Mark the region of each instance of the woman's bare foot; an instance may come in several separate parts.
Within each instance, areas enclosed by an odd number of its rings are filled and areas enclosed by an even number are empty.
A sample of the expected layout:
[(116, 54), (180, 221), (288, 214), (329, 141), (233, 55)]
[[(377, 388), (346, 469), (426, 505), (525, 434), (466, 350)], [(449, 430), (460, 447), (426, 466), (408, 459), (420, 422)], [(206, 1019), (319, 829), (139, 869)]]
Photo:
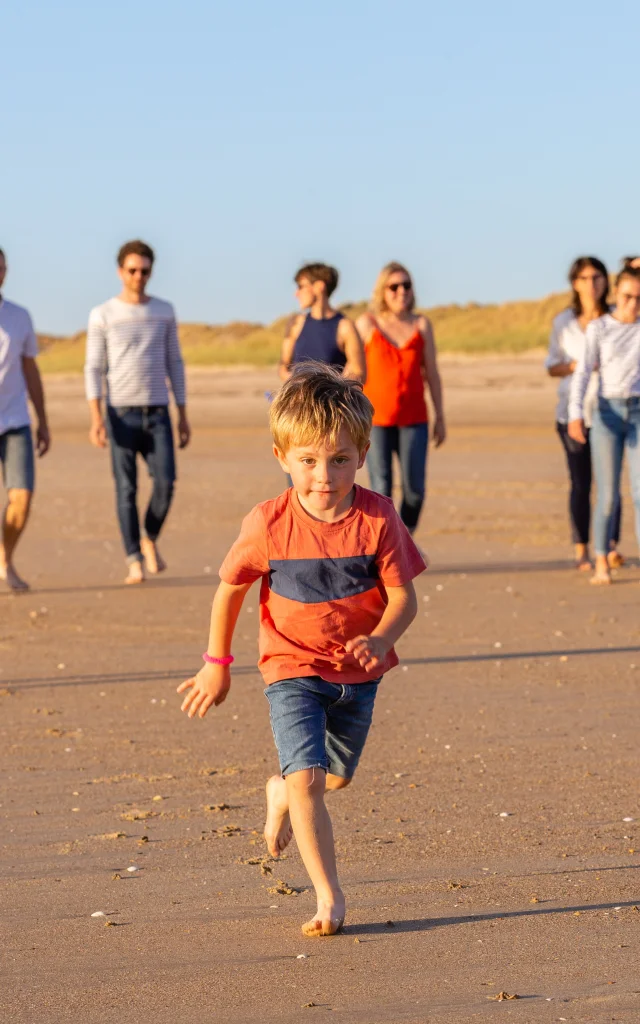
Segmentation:
[(590, 571), (593, 567), (589, 556), (588, 545), (584, 544), (575, 544), (575, 556), (576, 568), (580, 571)]
[(281, 853), (291, 841), (293, 834), (289, 813), (287, 788), (285, 780), (281, 776), (273, 775), (266, 784), (267, 807), (267, 814), (264, 835), (270, 855), (274, 858), (278, 858)]
[(616, 569), (622, 567), (625, 563), (625, 559), (623, 555), (619, 552), (614, 549), (609, 552), (607, 558), (608, 564), (610, 569)]
[(13, 566), (10, 564), (4, 566), (0, 566), (0, 580), (4, 580), (10, 589), (16, 592), (25, 592), (29, 590), (29, 584), (19, 576)]
[(343, 894), (340, 890), (331, 902), (318, 902), (318, 909), (314, 918), (302, 925), (302, 933), (308, 937), (320, 937), (334, 935), (342, 929), (344, 923), (346, 908)]
[(155, 542), (145, 537), (141, 539), (141, 549), (147, 569), (153, 575), (160, 573), (167, 568), (166, 564), (163, 559), (158, 550)]
[(145, 579), (144, 575), (143, 564), (141, 561), (135, 561), (130, 563), (128, 569), (128, 575), (124, 582), (127, 585), (137, 585), (143, 583)]
[(606, 585), (610, 585), (612, 581), (610, 573), (597, 570), (591, 578), (590, 580), (590, 584), (596, 586)]
[(596, 554), (595, 563), (595, 569), (594, 574), (591, 578), (590, 583), (596, 586), (611, 584), (611, 576), (608, 563), (607, 556), (602, 554)]

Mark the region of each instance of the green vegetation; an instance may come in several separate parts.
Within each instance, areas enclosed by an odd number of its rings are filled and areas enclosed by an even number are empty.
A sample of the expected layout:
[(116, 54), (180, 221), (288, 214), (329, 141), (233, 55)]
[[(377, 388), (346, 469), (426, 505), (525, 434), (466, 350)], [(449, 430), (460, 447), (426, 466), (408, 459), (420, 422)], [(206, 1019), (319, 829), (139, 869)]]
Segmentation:
[[(437, 307), (423, 311), (432, 319), (439, 351), (444, 353), (481, 354), (511, 354), (546, 347), (552, 318), (569, 303), (567, 293), (552, 295), (540, 300), (513, 302), (500, 305), (476, 305)], [(227, 365), (272, 365), (278, 361), (281, 343), (288, 318), (284, 317), (267, 326), (253, 323), (237, 322), (219, 326), (200, 324), (182, 324), (179, 329), (186, 364), (200, 366)], [(40, 335), (41, 354), (40, 365), (44, 373), (72, 373), (82, 371), (86, 335), (82, 332), (66, 338)], [(344, 305), (343, 312), (354, 318), (364, 311), (365, 303)]]

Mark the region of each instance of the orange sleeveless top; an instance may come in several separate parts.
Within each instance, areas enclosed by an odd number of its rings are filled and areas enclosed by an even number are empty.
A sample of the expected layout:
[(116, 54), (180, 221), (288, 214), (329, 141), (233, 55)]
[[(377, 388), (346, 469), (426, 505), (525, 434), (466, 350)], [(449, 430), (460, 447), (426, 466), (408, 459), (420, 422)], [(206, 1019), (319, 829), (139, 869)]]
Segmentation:
[(428, 414), (425, 396), (425, 386), (422, 373), (424, 340), (418, 329), (402, 347), (395, 347), (376, 325), (365, 348), (367, 375), (364, 391), (374, 406), (373, 424), (380, 426), (409, 426), (427, 422)]

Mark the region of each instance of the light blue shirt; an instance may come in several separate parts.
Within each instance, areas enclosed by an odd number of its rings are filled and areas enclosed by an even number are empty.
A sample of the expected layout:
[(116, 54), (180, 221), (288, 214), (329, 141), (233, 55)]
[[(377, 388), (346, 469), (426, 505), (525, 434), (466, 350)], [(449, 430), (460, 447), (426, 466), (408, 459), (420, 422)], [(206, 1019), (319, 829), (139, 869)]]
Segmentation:
[(584, 401), (592, 371), (597, 370), (599, 374), (598, 396), (609, 399), (623, 399), (640, 396), (640, 320), (630, 324), (621, 322), (609, 313), (588, 324), (585, 334), (585, 346), (572, 376), (569, 400), (569, 420), (583, 419)]

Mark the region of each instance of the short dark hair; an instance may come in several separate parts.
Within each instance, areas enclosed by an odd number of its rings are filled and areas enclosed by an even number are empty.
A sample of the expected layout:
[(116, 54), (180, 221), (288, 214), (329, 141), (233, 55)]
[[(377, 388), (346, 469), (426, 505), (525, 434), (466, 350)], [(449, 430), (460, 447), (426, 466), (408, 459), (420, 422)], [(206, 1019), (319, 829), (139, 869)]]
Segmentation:
[(6, 262), (6, 256), (4, 250), (0, 248), (0, 258), (4, 259)]
[(119, 267), (122, 267), (127, 256), (132, 255), (137, 255), (149, 259), (152, 266), (155, 259), (155, 255), (153, 249), (146, 243), (138, 239), (124, 243), (119, 250), (117, 256), (117, 263)]
[(636, 261), (640, 260), (640, 256), (627, 256), (622, 258), (621, 263), (621, 270), (634, 269), (633, 265)]
[(572, 289), (572, 308), (576, 318), (582, 314), (582, 306), (580, 298), (574, 286), (574, 282), (579, 276), (583, 270), (589, 267), (599, 272), (604, 277), (606, 284), (605, 290), (598, 303), (599, 311), (601, 316), (609, 311), (608, 300), (609, 280), (607, 268), (604, 263), (596, 257), (592, 256), (582, 256), (575, 259), (570, 268), (568, 275), (568, 279)]
[(304, 276), (312, 283), (320, 281), (325, 284), (327, 298), (336, 290), (339, 280), (339, 273), (334, 267), (321, 263), (310, 263), (301, 267), (294, 276), (294, 280), (298, 285)]
[(618, 274), (615, 281), (616, 287), (618, 287), (622, 279), (627, 277), (640, 282), (640, 267), (634, 267), (630, 265), (624, 265)]

